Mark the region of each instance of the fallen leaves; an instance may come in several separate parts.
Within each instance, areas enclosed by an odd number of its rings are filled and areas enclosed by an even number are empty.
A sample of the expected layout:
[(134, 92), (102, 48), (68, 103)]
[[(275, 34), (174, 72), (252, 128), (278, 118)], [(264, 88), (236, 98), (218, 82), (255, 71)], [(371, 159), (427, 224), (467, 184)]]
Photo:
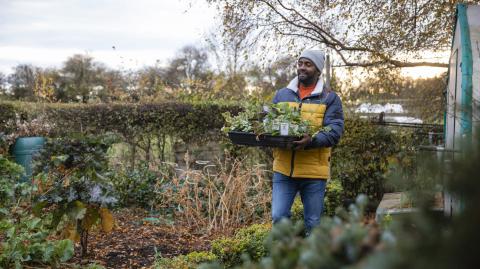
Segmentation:
[(110, 211), (106, 208), (101, 208), (100, 207), (99, 212), (101, 218), (101, 222), (102, 228), (104, 232), (109, 233), (112, 231), (114, 223), (114, 218)]
[[(149, 268), (154, 264), (156, 254), (165, 257), (171, 257), (196, 251), (208, 250), (212, 238), (202, 233), (197, 233), (190, 230), (190, 228), (180, 225), (172, 225), (161, 222), (155, 222), (145, 221), (149, 216), (146, 211), (135, 209), (121, 209), (120, 211), (112, 213), (106, 209), (101, 209), (100, 213), (102, 221), (100, 226), (93, 227), (89, 235), (89, 254), (86, 260), (81, 260), (78, 255), (70, 262), (82, 264), (95, 262), (109, 268)], [(103, 232), (105, 229), (110, 231), (109, 235)]]

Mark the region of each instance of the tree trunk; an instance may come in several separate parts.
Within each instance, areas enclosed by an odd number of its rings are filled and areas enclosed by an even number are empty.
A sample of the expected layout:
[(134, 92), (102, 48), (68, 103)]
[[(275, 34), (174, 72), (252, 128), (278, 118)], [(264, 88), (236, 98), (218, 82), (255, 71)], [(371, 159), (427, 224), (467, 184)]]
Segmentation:
[(136, 146), (137, 146), (135, 142), (135, 138), (131, 138), (133, 139), (130, 142), (131, 150), (130, 154), (131, 154), (130, 158), (131, 158), (130, 162), (130, 166), (132, 170), (135, 169)]
[(160, 162), (164, 162), (165, 160), (165, 150), (166, 140), (166, 136), (165, 134), (161, 134), (160, 136), (159, 134), (157, 141), (157, 145), (159, 152), (159, 158)]
[[(85, 257), (87, 255), (88, 251), (88, 230), (86, 230), (82, 228), (80, 228), (80, 241), (81, 253), (81, 257)], [(77, 220), (77, 227), (81, 227), (81, 220)]]
[(151, 144), (151, 139), (150, 135), (147, 135), (146, 142), (147, 143), (145, 151), (145, 159), (147, 164), (149, 165), (150, 164), (150, 160)]

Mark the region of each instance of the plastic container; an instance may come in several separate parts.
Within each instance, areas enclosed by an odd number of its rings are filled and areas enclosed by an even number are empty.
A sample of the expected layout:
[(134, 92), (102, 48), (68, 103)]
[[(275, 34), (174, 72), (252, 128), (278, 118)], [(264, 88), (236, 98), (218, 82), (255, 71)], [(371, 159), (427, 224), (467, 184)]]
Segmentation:
[(262, 147), (269, 147), (286, 148), (290, 149), (294, 146), (293, 142), (301, 139), (303, 137), (291, 136), (287, 136), (275, 135), (275, 136), (268, 134), (255, 135), (254, 133), (240, 132), (230, 131), (228, 135), (233, 144), (241, 145)]
[(259, 146), (259, 141), (257, 140), (257, 136), (253, 133), (242, 132), (230, 131), (232, 132), (228, 132), (229, 139), (231, 140), (233, 144), (251, 146)]
[(25, 168), (25, 176), (22, 177), (22, 181), (27, 181), (32, 175), (32, 159), (33, 155), (41, 150), (45, 142), (45, 137), (21, 137), (16, 140), (13, 148), (13, 152), (12, 152), (16, 162), (21, 165)]

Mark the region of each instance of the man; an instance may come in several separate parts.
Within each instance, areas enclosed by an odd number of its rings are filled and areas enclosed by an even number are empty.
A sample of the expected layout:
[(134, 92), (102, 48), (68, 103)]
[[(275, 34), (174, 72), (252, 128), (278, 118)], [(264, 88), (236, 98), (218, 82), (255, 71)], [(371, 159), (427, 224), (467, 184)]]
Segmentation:
[(330, 165), (331, 147), (338, 143), (344, 128), (344, 120), (341, 100), (336, 94), (325, 86), (321, 75), (325, 60), (325, 54), (318, 50), (304, 50), (297, 61), (297, 77), (292, 80), (286, 88), (278, 90), (273, 100), (274, 104), (286, 101), (289, 105), (300, 109), (302, 118), (309, 120), (314, 130), (318, 132), (312, 136), (305, 134), (301, 140), (295, 142), (294, 150), (275, 148), (273, 152), (274, 157), (273, 168), (272, 217), (274, 224), (283, 218), (290, 218), (290, 212), (295, 196), (299, 191), (304, 208), (304, 221), (307, 234), (319, 223), (323, 207), (326, 182), (330, 177)]

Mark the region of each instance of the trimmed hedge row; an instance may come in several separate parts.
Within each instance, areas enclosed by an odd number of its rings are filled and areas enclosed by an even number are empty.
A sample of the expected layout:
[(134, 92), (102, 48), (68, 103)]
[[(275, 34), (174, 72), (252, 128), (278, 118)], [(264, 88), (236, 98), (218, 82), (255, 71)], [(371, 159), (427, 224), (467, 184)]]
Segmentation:
[(20, 115), (23, 120), (31, 120), (42, 115), (47, 122), (55, 124), (54, 135), (62, 135), (75, 132), (98, 134), (104, 133), (109, 131), (118, 133), (126, 137), (132, 137), (140, 133), (153, 132), (160, 134), (166, 134), (177, 137), (186, 142), (193, 141), (200, 141), (219, 138), (220, 130), (224, 123), (221, 113), (228, 111), (235, 114), (241, 110), (240, 106), (226, 104), (184, 103), (173, 102), (157, 103), (129, 104), (46, 104), (15, 102), (0, 102), (0, 123), (6, 131), (10, 131), (5, 126), (8, 121), (15, 118), (16, 113)]

